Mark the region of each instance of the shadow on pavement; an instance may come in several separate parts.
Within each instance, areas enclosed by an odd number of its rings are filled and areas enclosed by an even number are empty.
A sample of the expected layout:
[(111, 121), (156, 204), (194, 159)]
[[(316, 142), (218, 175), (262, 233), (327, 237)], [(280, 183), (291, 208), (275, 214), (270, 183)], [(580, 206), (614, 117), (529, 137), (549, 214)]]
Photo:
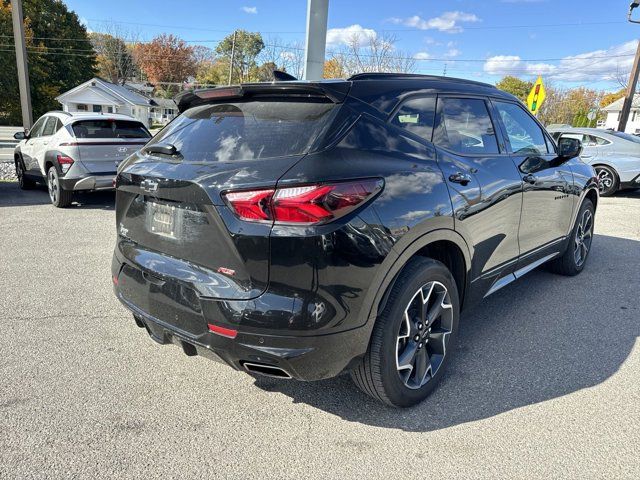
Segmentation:
[[(18, 186), (17, 182), (0, 182), (0, 207), (39, 205), (45, 205), (50, 204), (50, 199), (46, 187), (39, 185), (32, 190), (21, 190)], [(100, 191), (98, 192), (79, 192), (74, 195), (74, 200), (72, 204), (68, 209), (93, 209), (114, 210), (115, 204), (115, 195), (113, 191)]]
[(359, 391), (346, 376), (314, 383), (291, 382), (267, 378), (256, 378), (255, 385), (267, 391), (277, 391), (289, 396), (297, 403), (305, 403), (348, 420), (375, 426), (413, 431), (431, 431), (488, 418), (525, 406), (553, 399), (600, 384), (616, 372), (628, 356), (640, 332), (639, 311), (637, 304), (638, 271), (636, 258), (640, 258), (640, 242), (596, 234), (593, 248), (585, 270), (577, 277), (568, 278), (538, 270), (493, 295), (477, 306), (463, 313), (460, 332), (449, 369), (438, 389), (422, 404), (407, 410), (398, 410), (382, 406)]

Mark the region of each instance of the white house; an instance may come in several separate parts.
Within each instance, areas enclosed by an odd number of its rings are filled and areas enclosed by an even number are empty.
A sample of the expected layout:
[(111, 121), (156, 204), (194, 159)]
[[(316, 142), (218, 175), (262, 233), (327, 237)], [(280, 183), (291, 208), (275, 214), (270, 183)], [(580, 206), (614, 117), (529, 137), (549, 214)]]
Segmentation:
[(173, 99), (170, 99), (158, 97), (153, 97), (152, 100), (154, 105), (150, 108), (151, 119), (153, 124), (165, 125), (175, 117), (178, 113), (178, 108)]
[[(601, 109), (607, 113), (607, 117), (605, 123), (604, 128), (617, 130), (624, 101), (624, 97)], [(630, 114), (625, 131), (632, 134), (640, 133), (640, 94), (636, 94), (633, 100)]]
[(96, 77), (56, 97), (57, 101), (61, 103), (64, 111), (73, 112), (81, 111), (103, 113), (120, 113), (134, 117), (149, 127), (151, 123), (160, 123), (165, 124), (177, 114), (177, 108), (172, 100), (162, 99), (153, 99), (124, 86), (111, 83)]

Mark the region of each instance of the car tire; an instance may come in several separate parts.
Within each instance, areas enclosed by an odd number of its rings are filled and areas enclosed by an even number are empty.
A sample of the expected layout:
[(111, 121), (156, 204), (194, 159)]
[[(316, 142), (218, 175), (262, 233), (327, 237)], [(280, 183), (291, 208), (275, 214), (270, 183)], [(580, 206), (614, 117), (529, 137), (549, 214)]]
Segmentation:
[(363, 392), (384, 403), (394, 407), (410, 407), (423, 401), (434, 389), (442, 376), (447, 365), (458, 328), (460, 306), (457, 287), (452, 275), (445, 265), (438, 261), (427, 258), (417, 258), (410, 261), (402, 271), (391, 290), (383, 312), (379, 315), (374, 326), (368, 350), (358, 366), (350, 372), (354, 382)]
[(60, 178), (58, 170), (55, 165), (51, 165), (47, 171), (47, 186), (50, 198), (52, 203), (55, 207), (62, 208), (69, 206), (71, 204), (73, 197), (73, 192), (63, 188), (60, 182)]
[(19, 188), (23, 190), (28, 190), (32, 189), (37, 185), (34, 181), (25, 177), (25, 170), (23, 160), (20, 158), (16, 158), (15, 163), (16, 176), (18, 181)]
[(600, 195), (604, 197), (612, 195), (618, 191), (619, 187), (619, 178), (615, 170), (608, 166), (603, 165), (599, 165), (594, 167), (599, 180), (600, 190)]
[(580, 209), (566, 249), (562, 256), (556, 258), (548, 263), (549, 270), (560, 275), (570, 276), (574, 276), (578, 274), (583, 270), (590, 252), (594, 233), (595, 210), (593, 204), (590, 199), (585, 199), (582, 204)]

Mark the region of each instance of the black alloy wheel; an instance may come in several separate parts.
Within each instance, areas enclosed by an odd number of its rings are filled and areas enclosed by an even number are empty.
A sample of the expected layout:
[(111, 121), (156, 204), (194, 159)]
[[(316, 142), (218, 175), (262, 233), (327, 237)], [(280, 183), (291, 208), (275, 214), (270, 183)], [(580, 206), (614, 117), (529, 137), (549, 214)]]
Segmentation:
[(417, 257), (408, 262), (391, 288), (383, 311), (379, 315), (374, 326), (368, 350), (361, 362), (350, 372), (355, 384), (363, 391), (374, 398), (394, 407), (408, 407), (420, 403), (433, 391), (443, 374), (448, 363), (457, 330), (460, 307), (457, 286), (451, 273), (444, 264), (431, 258)]

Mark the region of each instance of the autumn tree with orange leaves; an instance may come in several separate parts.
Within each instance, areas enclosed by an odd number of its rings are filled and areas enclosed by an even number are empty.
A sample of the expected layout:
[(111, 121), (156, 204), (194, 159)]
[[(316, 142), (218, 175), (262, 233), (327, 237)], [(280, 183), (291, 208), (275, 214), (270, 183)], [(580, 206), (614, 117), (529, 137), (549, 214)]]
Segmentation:
[(137, 63), (149, 81), (161, 87), (169, 96), (179, 90), (177, 84), (184, 83), (190, 76), (195, 76), (197, 69), (197, 62), (194, 49), (181, 39), (171, 34), (161, 34), (149, 42), (136, 45), (134, 52)]

